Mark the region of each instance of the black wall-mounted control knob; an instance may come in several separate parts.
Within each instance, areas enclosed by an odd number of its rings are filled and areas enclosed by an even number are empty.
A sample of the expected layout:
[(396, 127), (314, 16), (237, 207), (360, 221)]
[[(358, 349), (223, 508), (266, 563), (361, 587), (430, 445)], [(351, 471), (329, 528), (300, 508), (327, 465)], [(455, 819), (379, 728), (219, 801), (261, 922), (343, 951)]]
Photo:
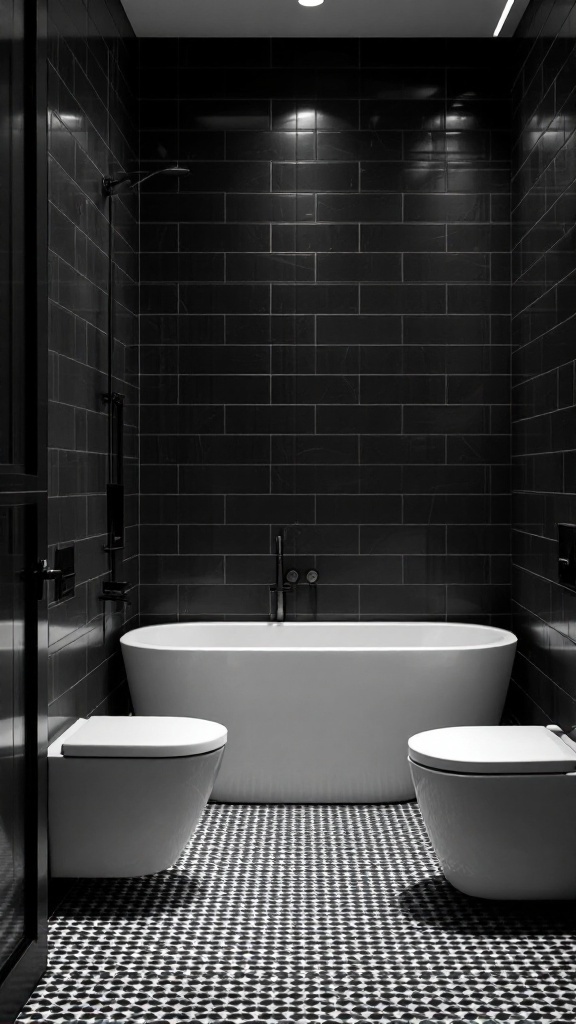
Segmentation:
[(319, 575), (316, 570), (309, 570), (306, 575), (306, 579), (309, 584), (313, 584), (317, 583)]
[(297, 570), (291, 568), (286, 574), (286, 582), (290, 584), (296, 584), (299, 578), (299, 574)]

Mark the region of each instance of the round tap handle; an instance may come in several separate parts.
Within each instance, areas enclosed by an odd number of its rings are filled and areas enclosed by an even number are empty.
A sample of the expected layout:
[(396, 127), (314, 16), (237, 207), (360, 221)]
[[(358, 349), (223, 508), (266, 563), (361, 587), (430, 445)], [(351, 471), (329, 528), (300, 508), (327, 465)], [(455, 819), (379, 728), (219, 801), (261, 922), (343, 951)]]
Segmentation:
[(306, 575), (306, 579), (309, 584), (313, 584), (317, 583), (319, 576), (318, 572), (313, 569), (308, 571)]
[(287, 583), (292, 584), (296, 584), (299, 578), (299, 574), (297, 570), (291, 568), (286, 574), (286, 579)]

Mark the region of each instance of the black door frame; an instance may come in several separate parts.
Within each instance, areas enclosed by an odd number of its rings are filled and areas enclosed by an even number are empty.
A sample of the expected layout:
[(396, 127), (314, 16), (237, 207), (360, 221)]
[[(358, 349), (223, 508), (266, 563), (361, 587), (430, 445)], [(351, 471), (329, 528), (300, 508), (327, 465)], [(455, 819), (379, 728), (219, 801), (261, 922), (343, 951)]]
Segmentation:
[(26, 804), (25, 844), (25, 936), (0, 973), (0, 1024), (14, 1019), (46, 968), (47, 942), (47, 653), (48, 640), (46, 599), (38, 600), (36, 570), (39, 557), (45, 557), (47, 549), (47, 420), (48, 304), (47, 277), (48, 232), (47, 185), (47, 21), (46, 0), (24, 0), (24, 171), (20, 185), (24, 194), (25, 296), (24, 348), (26, 353), (25, 392), (24, 472), (0, 474), (0, 506), (24, 506), (26, 527), (25, 586), (25, 782)]

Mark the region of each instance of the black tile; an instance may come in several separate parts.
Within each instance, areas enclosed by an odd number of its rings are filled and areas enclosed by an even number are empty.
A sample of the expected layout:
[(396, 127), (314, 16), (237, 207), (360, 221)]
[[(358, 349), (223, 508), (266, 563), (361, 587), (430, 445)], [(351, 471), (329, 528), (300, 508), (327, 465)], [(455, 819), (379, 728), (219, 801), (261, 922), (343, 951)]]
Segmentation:
[(362, 129), (379, 130), (389, 130), (393, 129), (414, 130), (439, 131), (443, 130), (445, 126), (445, 104), (443, 100), (434, 99), (430, 100), (400, 99), (391, 102), (383, 100), (362, 100), (361, 105), (360, 124)]
[(140, 529), (140, 552), (147, 555), (154, 554), (176, 554), (178, 551), (178, 531), (179, 527), (176, 525), (164, 525), (156, 524), (152, 526), (143, 525)]
[(219, 464), (228, 465), (237, 462), (249, 465), (268, 464), (270, 460), (270, 441), (268, 436), (237, 437), (209, 435), (160, 437), (152, 436), (143, 436), (141, 443), (141, 458), (144, 463), (161, 464)]
[(177, 554), (142, 555), (140, 561), (141, 580), (143, 584), (161, 583), (166, 584), (216, 584), (224, 582), (224, 560), (222, 556), (190, 555), (181, 553)]
[[(270, 101), (257, 99), (250, 100), (238, 99), (205, 100), (185, 100), (178, 105), (180, 130), (209, 131), (207, 130), (226, 131), (248, 130), (267, 131), (270, 125)], [(166, 123), (161, 121), (159, 126), (164, 127)]]
[(409, 523), (432, 524), (483, 524), (489, 522), (491, 515), (490, 502), (487, 497), (476, 495), (406, 495), (404, 499), (404, 522)]
[(316, 560), (316, 567), (321, 582), (334, 585), (359, 584), (397, 584), (402, 583), (402, 559), (394, 555), (376, 555), (332, 556), (322, 555)]
[(350, 160), (398, 160), (402, 158), (402, 134), (398, 131), (383, 132), (371, 131), (341, 131), (337, 132), (319, 131), (317, 142), (317, 156), (319, 160), (343, 161)]
[(359, 493), (359, 478), (360, 470), (359, 466), (336, 465), (294, 465), (285, 463), (271, 467), (271, 488), (273, 493), (282, 494), (334, 494)]
[(409, 194), (404, 197), (404, 222), (438, 222), (442, 223), (479, 222), (490, 220), (490, 196), (477, 194), (447, 195), (432, 194), (428, 195)]
[(143, 283), (150, 283), (164, 281), (171, 282), (194, 281), (224, 281), (224, 256), (219, 253), (163, 253), (143, 253), (140, 258), (140, 278)]
[(210, 617), (216, 614), (237, 615), (257, 615), (261, 617), (267, 616), (269, 612), (269, 601), (270, 597), (268, 588), (256, 585), (216, 586), (180, 586), (179, 591), (179, 615), (191, 617)]
[(141, 466), (140, 475), (140, 494), (161, 494), (170, 492), (175, 493), (178, 489), (178, 469), (176, 466), (151, 464)]
[[(307, 555), (336, 554), (350, 554), (359, 553), (358, 538), (359, 529), (357, 525), (340, 525), (324, 524), (320, 526), (304, 524), (287, 526), (285, 537), (285, 554)], [(272, 533), (276, 532), (273, 527)]]
[(271, 450), (271, 463), (276, 464), (288, 463), (297, 465), (334, 464), (355, 464), (358, 460), (358, 445), (355, 437), (322, 435), (318, 434), (312, 438), (306, 435), (286, 435), (282, 437), (272, 437)]
[(316, 225), (273, 225), (272, 230), (272, 252), (329, 252), (358, 251), (358, 229), (355, 225), (342, 224)]
[(402, 276), (401, 258), (399, 254), (388, 253), (368, 254), (361, 253), (351, 254), (329, 253), (331, 254), (319, 254), (317, 258), (317, 281), (400, 281)]
[[(396, 436), (378, 431), (381, 436), (367, 436), (360, 439), (360, 459), (363, 464), (442, 464), (446, 462), (445, 443), (444, 437), (433, 435), (429, 433), (410, 436)], [(399, 406), (396, 411), (397, 416), (400, 411)]]
[(244, 193), (239, 194), (229, 193), (226, 198), (226, 221), (231, 222), (262, 222), (267, 224), (271, 222), (293, 222), (314, 220), (315, 212), (314, 195), (303, 193), (294, 195), (288, 194), (258, 194), (252, 195)]
[(179, 193), (143, 193), (140, 198), (140, 218), (143, 223), (150, 222), (199, 222), (220, 221), (224, 219), (224, 195), (214, 192), (209, 194)]
[(378, 285), (362, 284), (360, 304), (362, 313), (377, 313), (396, 314), (420, 312), (425, 313), (446, 313), (445, 286), (441, 285)]
[(181, 346), (179, 350), (179, 371), (183, 374), (222, 374), (226, 375), (265, 374), (270, 371), (270, 356), (267, 347), (259, 345), (241, 345), (235, 346), (230, 344), (225, 346), (192, 345), (188, 346)]
[(340, 364), (335, 362), (333, 366), (322, 367), (317, 361), (315, 346), (309, 345), (289, 344), (285, 345), (277, 344), (272, 348), (272, 374), (295, 374), (299, 373), (310, 374), (315, 372), (328, 373), (332, 372), (339, 373), (354, 372), (357, 367), (344, 363)]
[(341, 376), (334, 374), (324, 375), (275, 375), (272, 380), (272, 402), (277, 403), (292, 403), (300, 405), (330, 405), (336, 403), (340, 405), (356, 404), (359, 400), (358, 383), (358, 378), (354, 376)]
[(179, 536), (180, 550), (187, 553), (200, 554), (263, 554), (269, 552), (269, 526), (254, 526), (218, 525), (191, 526), (185, 525), (179, 526)]
[(510, 310), (510, 289), (508, 284), (496, 284), (455, 285), (449, 284), (447, 291), (448, 312), (457, 314), (466, 313), (484, 313), (507, 314)]
[(254, 254), (237, 253), (227, 255), (226, 262), (226, 280), (231, 281), (313, 281), (315, 276), (314, 254), (291, 255), (258, 253)]
[(316, 416), (317, 428), (320, 433), (327, 434), (399, 434), (401, 430), (401, 405), (368, 405), (364, 404), (357, 406), (341, 406), (325, 405), (317, 409)]
[[(267, 493), (269, 489), (269, 466), (255, 465), (241, 465), (181, 465), (178, 469), (178, 483), (168, 485), (161, 490), (177, 490), (181, 494), (195, 493), (204, 494), (251, 493)], [(176, 467), (153, 467), (157, 469), (176, 469)]]
[(349, 222), (384, 221), (402, 221), (402, 196), (390, 194), (367, 195), (359, 194), (339, 194), (336, 189), (332, 194), (320, 194), (317, 199), (317, 217), (319, 221)]
[(294, 433), (303, 434), (308, 433), (313, 435), (315, 428), (315, 421), (314, 408), (310, 405), (249, 405), (231, 405), (226, 410), (226, 431), (230, 434), (281, 434)]
[(319, 495), (316, 500), (316, 513), (317, 521), (321, 523), (340, 523), (344, 524), (401, 522), (402, 499), (400, 495)]
[(397, 555), (420, 555), (427, 556), (443, 554), (446, 549), (446, 527), (442, 525), (437, 526), (393, 524), (394, 525), (365, 525), (360, 528), (360, 552), (366, 555), (392, 554)]
[(427, 406), (409, 406), (404, 409), (403, 429), (405, 433), (422, 434), (428, 432), (435, 434), (447, 434), (482, 433), (487, 429), (488, 417), (488, 410), (482, 405), (429, 405)]
[(207, 284), (203, 285), (185, 284), (179, 286), (179, 299), (178, 308), (181, 313), (268, 313), (270, 308), (270, 289), (268, 285)]
[(154, 524), (211, 523), (224, 521), (224, 498), (220, 495), (175, 495), (149, 495), (141, 497), (141, 508), (140, 512), (142, 524)]
[(375, 404), (388, 405), (393, 403), (427, 405), (445, 401), (445, 380), (443, 375), (382, 375), (361, 376), (360, 381), (360, 388), (361, 400), (363, 404)]
[(361, 188), (363, 192), (421, 192), (426, 193), (446, 191), (446, 171), (444, 162), (433, 162), (429, 160), (418, 162), (413, 160), (409, 162), (366, 162), (361, 164), (360, 173)]
[(444, 252), (446, 245), (446, 229), (444, 225), (413, 224), (362, 224), (360, 232), (360, 250), (370, 252), (439, 253)]
[(351, 313), (358, 311), (358, 289), (352, 285), (337, 285), (323, 284), (295, 285), (273, 284), (272, 289), (272, 309), (274, 313), (290, 314), (313, 313), (323, 314), (332, 312)]
[(444, 616), (446, 608), (445, 593), (445, 587), (441, 585), (409, 585), (405, 584), (401, 586), (362, 586), (360, 592), (360, 612), (362, 616), (389, 616), (393, 618), (408, 616), (440, 618)]
[(448, 253), (406, 253), (403, 260), (403, 281), (468, 282), (485, 282), (489, 280), (490, 268), (488, 257), (484, 254), (474, 253), (460, 253), (456, 254)]
[(358, 67), (358, 40), (351, 38), (322, 38), (306, 39), (276, 38), (271, 41), (272, 63), (276, 67), (317, 68), (329, 67), (333, 68)]
[(240, 132), (226, 132), (226, 159), (231, 160), (253, 160), (290, 161), (315, 160), (315, 138), (313, 132), (257, 132), (244, 131)]
[(272, 190), (276, 192), (308, 192), (358, 190), (358, 163), (300, 163), (276, 163), (272, 165)]
[(356, 316), (326, 316), (317, 317), (317, 345), (370, 345), (379, 346), (400, 344), (402, 336), (402, 321), (400, 316), (368, 316), (364, 315)]
[[(269, 228), (262, 224), (191, 224), (181, 223), (179, 230), (179, 247), (182, 252), (216, 252), (220, 251), (229, 252), (270, 252), (270, 235)], [(223, 209), (220, 219), (223, 220)], [(265, 202), (267, 197), (262, 197)]]
[(180, 197), (190, 193), (212, 191), (217, 192), (226, 192), (231, 191), (253, 193), (270, 191), (270, 163), (265, 160), (241, 161), (232, 162), (221, 162), (195, 161), (192, 165), (192, 173), (187, 177), (182, 179)]
[[(238, 46), (237, 41), (231, 39), (186, 37), (178, 40), (179, 52), (179, 63), (182, 68), (211, 67), (221, 68), (234, 67), (242, 68), (265, 67), (270, 66), (270, 40), (266, 38), (243, 38), (242, 46)], [(173, 44), (175, 40), (150, 40), (149, 46)], [(140, 46), (149, 41), (140, 39)], [(174, 61), (168, 60), (168, 66)]]
[(178, 434), (182, 435), (200, 433), (222, 433), (224, 426), (224, 415), (222, 409), (208, 405), (190, 405), (182, 404), (164, 405), (160, 404), (152, 405), (142, 404), (140, 408), (142, 420), (142, 434)]
[(315, 518), (315, 501), (313, 496), (305, 495), (260, 495), (256, 497), (241, 495), (229, 495), (226, 500), (226, 521), (231, 524), (254, 524), (281, 521), (286, 524), (293, 523), (313, 523)]
[(240, 379), (237, 375), (206, 374), (202, 375), (181, 375), (179, 379), (179, 396), (182, 403), (197, 403), (234, 404), (249, 405), (269, 402), (270, 396), (270, 379), (268, 375), (255, 375), (243, 374)]
[(488, 345), (490, 341), (490, 317), (485, 315), (465, 315), (427, 316), (429, 315), (413, 316), (408, 315), (403, 318), (403, 340), (406, 345), (443, 344), (476, 345)]

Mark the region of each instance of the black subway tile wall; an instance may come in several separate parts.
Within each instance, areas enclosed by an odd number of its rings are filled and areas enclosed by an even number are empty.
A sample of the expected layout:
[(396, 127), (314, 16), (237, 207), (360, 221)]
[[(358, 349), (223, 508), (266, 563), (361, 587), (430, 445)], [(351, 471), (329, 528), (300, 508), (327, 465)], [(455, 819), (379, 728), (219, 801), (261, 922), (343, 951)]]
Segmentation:
[(178, 161), (191, 172), (184, 179), (156, 178), (144, 185), (141, 203), (141, 531), (143, 620), (268, 616), (275, 533), (286, 527), (287, 567), (319, 570), (318, 587), (301, 586), (287, 599), (290, 617), (505, 621), (509, 598), (509, 114), (513, 42), (502, 40), (246, 40), (147, 39), (140, 42), (140, 155), (150, 171)]
[[(119, 0), (100, 0), (96, 2), (49, 0), (49, 108), (48, 112), (50, 293), (49, 328), (49, 456), (50, 464), (49, 527), (50, 559), (57, 548), (75, 545), (76, 596), (49, 604), (50, 712), (54, 732), (71, 716), (116, 712), (127, 705), (118, 636), (134, 622), (138, 611), (137, 588), (131, 596), (132, 604), (125, 612), (106, 604), (106, 617), (99, 596), (108, 568), (106, 546), (107, 412), (101, 396), (107, 389), (108, 200), (102, 196), (102, 175), (130, 167), (137, 158), (137, 115), (134, 83), (135, 41)], [(113, 389), (126, 395), (125, 473), (128, 496), (126, 502), (126, 550), (120, 578), (138, 583), (138, 502), (137, 257), (138, 231), (136, 198), (114, 198), (115, 347)]]
[(513, 91), (514, 113), (512, 247), (513, 295), (512, 339), (513, 343), (513, 622), (520, 641), (509, 713), (519, 721), (537, 723), (554, 721), (571, 730), (576, 724), (576, 592), (558, 584), (558, 522), (576, 522), (576, 402), (574, 385), (576, 321), (574, 192), (576, 148), (574, 101), (576, 97), (576, 4), (534, 0), (520, 26), (523, 63)]

